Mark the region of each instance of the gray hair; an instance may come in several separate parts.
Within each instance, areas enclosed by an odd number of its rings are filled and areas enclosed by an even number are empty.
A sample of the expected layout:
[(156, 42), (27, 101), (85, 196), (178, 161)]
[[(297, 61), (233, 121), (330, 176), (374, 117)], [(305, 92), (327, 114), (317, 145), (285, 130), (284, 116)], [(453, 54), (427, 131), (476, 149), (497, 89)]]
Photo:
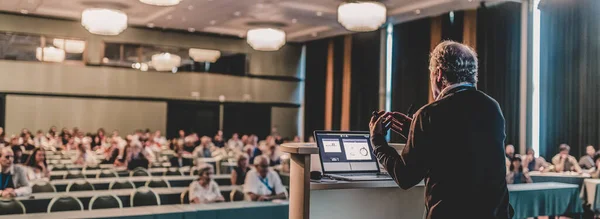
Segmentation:
[(268, 164), (266, 165), (270, 165), (270, 161), (269, 158), (264, 155), (259, 155), (254, 158), (254, 162), (253, 163), (254, 165), (258, 165), (264, 161)]
[(452, 41), (444, 41), (437, 45), (430, 55), (429, 70), (437, 76), (439, 70), (443, 71), (443, 83), (448, 85), (466, 82), (473, 84), (476, 84), (478, 79), (477, 77), (478, 61), (476, 52), (471, 48), (463, 44)]

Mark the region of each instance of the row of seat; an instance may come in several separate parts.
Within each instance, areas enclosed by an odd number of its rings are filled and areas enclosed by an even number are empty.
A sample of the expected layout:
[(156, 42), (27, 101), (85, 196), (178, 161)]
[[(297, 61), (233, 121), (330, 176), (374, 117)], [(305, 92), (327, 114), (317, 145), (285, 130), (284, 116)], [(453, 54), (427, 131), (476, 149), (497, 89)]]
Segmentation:
[[(89, 177), (85, 173), (85, 171), (68, 171), (60, 178), (65, 179), (84, 179)], [(144, 168), (139, 167), (129, 172), (129, 177), (145, 177), (152, 176), (154, 175)], [(105, 169), (98, 172), (94, 178), (117, 178), (121, 176), (116, 172), (117, 171)], [(167, 168), (159, 175), (166, 176), (184, 176), (186, 171), (183, 171), (178, 168)], [(194, 167), (189, 173), (190, 177), (198, 174), (198, 168)]]
[[(66, 192), (77, 191), (95, 191), (94, 185), (89, 182), (85, 180), (78, 179), (71, 182), (67, 185)], [(57, 190), (55, 186), (50, 183), (46, 181), (34, 181), (32, 187), (32, 193), (37, 193), (56, 192)], [(124, 180), (116, 180), (112, 181), (109, 185), (109, 190), (120, 189), (134, 189), (135, 185), (131, 180), (126, 179)], [(151, 178), (145, 183), (145, 187), (156, 188), (171, 188), (170, 184), (167, 180), (160, 178)]]
[[(133, 191), (130, 196), (130, 207), (148, 206), (161, 205), (159, 196), (149, 186), (144, 186)], [(66, 211), (81, 211), (85, 210), (83, 203), (76, 197), (66, 195), (53, 198), (47, 208), (47, 213)], [(123, 204), (120, 198), (114, 195), (96, 195), (91, 198), (88, 208), (89, 210), (115, 208), (123, 208)], [(0, 215), (19, 214), (24, 214), (27, 212), (25, 206), (19, 201), (15, 199), (0, 199)], [(235, 188), (230, 194), (230, 201), (240, 201), (244, 200), (244, 194)], [(186, 190), (180, 195), (181, 199), (181, 204), (189, 204), (189, 190)]]

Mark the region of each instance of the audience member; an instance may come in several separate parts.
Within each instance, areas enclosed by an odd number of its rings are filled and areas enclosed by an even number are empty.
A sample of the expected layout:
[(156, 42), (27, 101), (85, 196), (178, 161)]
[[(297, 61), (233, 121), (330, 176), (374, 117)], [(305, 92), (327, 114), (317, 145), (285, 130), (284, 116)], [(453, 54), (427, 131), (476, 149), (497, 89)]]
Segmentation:
[(194, 139), (193, 141), (191, 137), (186, 137), (185, 142), (183, 149), (185, 151), (189, 153), (193, 153), (196, 147), (195, 143), (194, 145)]
[(222, 137), (222, 135), (215, 135), (214, 140), (213, 138), (213, 143), (216, 147), (221, 148), (223, 148), (225, 145), (225, 143)]
[(509, 172), (509, 168), (511, 163), (511, 160), (514, 156), (514, 150), (515, 150), (513, 145), (510, 144), (505, 146), (505, 162), (507, 173)]
[(523, 161), (523, 165), (527, 170), (528, 171), (538, 171), (542, 172), (546, 170), (548, 170), (549, 165), (543, 157), (535, 157), (535, 153), (533, 149), (532, 148), (528, 148), (526, 152), (526, 155), (524, 160)]
[(286, 191), (278, 174), (273, 170), (269, 169), (269, 158), (261, 155), (255, 158), (254, 163), (255, 168), (251, 170), (247, 173), (244, 185), (243, 191), (247, 196), (249, 200), (254, 201), (268, 201), (276, 199), (287, 199)]
[(579, 173), (583, 172), (577, 161), (575, 157), (569, 155), (570, 148), (571, 147), (565, 144), (561, 144), (559, 148), (559, 153), (552, 158), (552, 162), (555, 168), (556, 173), (557, 172), (562, 172), (573, 171)]
[(153, 138), (152, 138), (155, 143), (158, 147), (162, 149), (162, 147), (166, 147), (168, 143), (167, 139), (163, 136), (162, 135), (160, 130), (156, 130), (154, 133)]
[(92, 142), (91, 143), (91, 149), (94, 151), (101, 147), (105, 144), (106, 140), (105, 131), (103, 128), (99, 128), (101, 129), (98, 129), (96, 134), (94, 137)]
[(22, 147), (18, 145), (14, 145), (16, 146), (12, 146), (11, 149), (13, 152), (14, 160), (13, 158), (13, 163), (16, 164), (22, 164), (24, 159)]
[(273, 166), (275, 166), (281, 164), (281, 158), (280, 158), (282, 154), (279, 150), (277, 145), (271, 145), (270, 147), (269, 145), (268, 156), (270, 161), (270, 165)]
[(237, 156), (237, 165), (231, 173), (231, 185), (243, 185), (247, 172), (251, 170), (248, 163), (249, 157), (245, 154), (241, 154)]
[(73, 163), (75, 164), (89, 166), (94, 166), (98, 164), (93, 152), (90, 149), (90, 144), (91, 140), (85, 139), (82, 144), (79, 144), (76, 155), (73, 159)]
[(144, 153), (143, 154), (143, 149), (141, 145), (138, 143), (133, 143), (130, 148), (127, 157), (126, 161), (128, 170), (132, 170), (138, 167), (142, 167), (147, 169), (149, 166), (149, 162)]
[(309, 136), (308, 141), (310, 143), (315, 143), (315, 140), (313, 136)]
[(13, 164), (14, 154), (12, 150), (8, 147), (0, 148), (0, 191), (1, 197), (6, 198), (14, 197), (19, 196), (26, 196), (31, 194), (31, 188), (29, 182), (27, 178), (27, 172), (25, 168), (21, 166)]
[(8, 142), (6, 142), (6, 138), (4, 130), (1, 126), (0, 128), (0, 146), (6, 146)]
[(117, 140), (111, 140), (110, 147), (106, 149), (105, 148), (104, 154), (105, 158), (102, 160), (101, 164), (114, 164), (117, 159), (119, 156), (120, 152)]
[(196, 203), (194, 204), (204, 203), (223, 202), (225, 200), (220, 191), (218, 184), (211, 178), (212, 172), (212, 167), (205, 167), (199, 170), (199, 175), (198, 180), (194, 181), (190, 184), (189, 191), (189, 197), (190, 203)]
[(298, 143), (302, 142), (300, 137), (299, 136), (295, 136), (293, 140), (294, 143)]
[(212, 157), (212, 154), (210, 146), (211, 141), (209, 137), (205, 136), (204, 135), (201, 139), (201, 141), (200, 145), (196, 147), (192, 154), (194, 157), (195, 158), (208, 158)]
[[(596, 168), (593, 172), (590, 173), (592, 174), (590, 174), (592, 178), (596, 178), (596, 179), (600, 178), (600, 168)], [(596, 166), (596, 167), (600, 167), (600, 156), (595, 156), (594, 158), (594, 162)]]
[(249, 137), (248, 135), (243, 135), (241, 138), (242, 146), (243, 146), (247, 145)]
[(179, 167), (177, 168), (188, 166), (192, 166), (193, 164), (192, 159), (184, 158), (183, 155), (183, 149), (176, 149), (176, 154), (174, 157), (170, 158), (171, 167)]
[(47, 164), (45, 154), (45, 150), (41, 148), (38, 148), (34, 149), (29, 157), (25, 163), (25, 164), (28, 168), (27, 167), (28, 178), (31, 182), (33, 180), (44, 179), (48, 179), (50, 176), (50, 171)]
[(511, 159), (511, 163), (509, 171), (506, 177), (507, 184), (515, 184), (528, 183), (532, 183), (532, 181), (527, 171), (526, 172), (521, 164), (521, 160), (520, 157), (516, 156)]
[(244, 145), (240, 139), (239, 138), (238, 133), (234, 133), (232, 136), (232, 137), (227, 143), (227, 145), (230, 149), (235, 150), (241, 151), (243, 149)]
[(48, 130), (47, 137), (50, 138), (54, 137), (58, 135), (57, 131), (57, 127), (55, 126), (53, 126)]
[(587, 170), (595, 168), (594, 156), (596, 155), (596, 151), (594, 147), (595, 146), (589, 145), (586, 148), (586, 155), (582, 156), (579, 161), (579, 166), (583, 169)]

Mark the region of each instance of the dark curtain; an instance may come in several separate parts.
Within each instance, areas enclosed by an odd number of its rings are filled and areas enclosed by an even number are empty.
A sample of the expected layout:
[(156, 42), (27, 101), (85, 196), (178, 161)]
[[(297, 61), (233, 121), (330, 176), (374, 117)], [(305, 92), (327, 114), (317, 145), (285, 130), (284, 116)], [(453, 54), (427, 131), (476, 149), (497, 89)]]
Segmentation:
[(454, 16), (452, 18), (451, 13), (447, 13), (442, 16), (442, 40), (450, 40), (458, 42), (462, 42), (463, 40), (464, 17), (464, 11), (453, 11)]
[(305, 132), (304, 140), (308, 140), (308, 136), (312, 136), (313, 131), (318, 130), (324, 130), (325, 96), (326, 77), (327, 65), (328, 39), (306, 42), (306, 64), (304, 84), (305, 88), (304, 99), (304, 134)]
[(342, 100), (343, 78), (344, 52), (344, 36), (340, 36), (332, 38), (334, 44), (333, 61), (333, 94), (332, 117), (332, 130), (341, 130), (341, 122)]
[(189, 101), (169, 101), (167, 104), (167, 136), (170, 138), (178, 137), (178, 130), (183, 129), (187, 134), (196, 133), (200, 136), (206, 135), (209, 136), (214, 136), (217, 132), (219, 128), (219, 104), (215, 103), (208, 103)]
[(361, 130), (368, 131), (372, 111), (379, 109), (379, 79), (380, 51), (381, 31), (372, 31), (374, 32), (360, 33), (352, 35), (352, 39), (351, 80), (350, 115), (350, 130), (357, 131)]
[[(413, 105), (413, 112), (428, 103), (429, 87), (429, 72), (428, 67), (429, 59), (431, 28), (431, 20), (426, 18), (400, 24), (394, 26), (393, 35), (393, 49), (392, 80), (392, 110), (406, 113), (409, 107)], [(391, 134), (391, 142), (403, 142), (402, 138), (395, 134)]]
[(600, 145), (600, 99), (598, 95), (600, 88), (600, 1), (594, 0), (545, 0), (540, 6), (541, 11), (540, 74), (540, 153), (548, 158), (557, 153), (559, 144), (564, 143), (571, 145), (571, 155), (579, 156), (585, 153), (585, 146), (589, 144), (596, 146)]
[(492, 97), (499, 103), (505, 118), (506, 144), (512, 144), (519, 149), (520, 88), (520, 35), (521, 21), (520, 17), (521, 9), (521, 4), (514, 2), (509, 2), (489, 7), (482, 7), (477, 10), (477, 51), (479, 59), (478, 88)]
[(256, 134), (260, 139), (264, 139), (271, 133), (271, 106), (258, 104), (224, 104), (223, 129), (225, 138), (228, 139), (234, 133), (238, 133), (240, 136), (245, 135)]

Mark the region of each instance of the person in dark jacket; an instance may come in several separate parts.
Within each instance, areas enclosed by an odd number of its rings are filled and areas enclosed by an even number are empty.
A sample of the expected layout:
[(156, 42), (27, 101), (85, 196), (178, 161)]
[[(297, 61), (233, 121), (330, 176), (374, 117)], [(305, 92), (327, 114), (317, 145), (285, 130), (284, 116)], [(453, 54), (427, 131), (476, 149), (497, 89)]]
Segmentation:
[[(422, 107), (412, 118), (397, 112), (380, 112), (373, 116), (370, 123), (371, 139), (377, 159), (401, 188), (408, 189), (425, 180), (426, 219), (450, 218), (512, 218), (513, 210), (509, 203), (509, 194), (507, 189), (504, 145), (505, 135), (505, 121), (499, 105), (495, 100), (476, 88), (477, 78), (477, 55), (470, 47), (449, 40), (441, 43), (435, 48), (430, 57), (430, 74), (432, 91), (435, 101)], [(407, 137), (406, 145), (400, 154), (386, 142), (385, 135), (390, 128), (395, 132)], [(459, 172), (455, 167), (462, 167)], [(466, 159), (456, 159), (463, 156)]]
[(127, 161), (127, 168), (128, 170), (132, 170), (138, 167), (141, 167), (146, 169), (149, 168), (149, 161), (144, 154), (142, 146), (138, 143), (132, 145), (129, 149)]
[(184, 158), (183, 155), (184, 150), (182, 149), (178, 149), (176, 150), (177, 152), (175, 157), (170, 158), (171, 167), (177, 167), (192, 166), (193, 164), (193, 160), (189, 158)]

